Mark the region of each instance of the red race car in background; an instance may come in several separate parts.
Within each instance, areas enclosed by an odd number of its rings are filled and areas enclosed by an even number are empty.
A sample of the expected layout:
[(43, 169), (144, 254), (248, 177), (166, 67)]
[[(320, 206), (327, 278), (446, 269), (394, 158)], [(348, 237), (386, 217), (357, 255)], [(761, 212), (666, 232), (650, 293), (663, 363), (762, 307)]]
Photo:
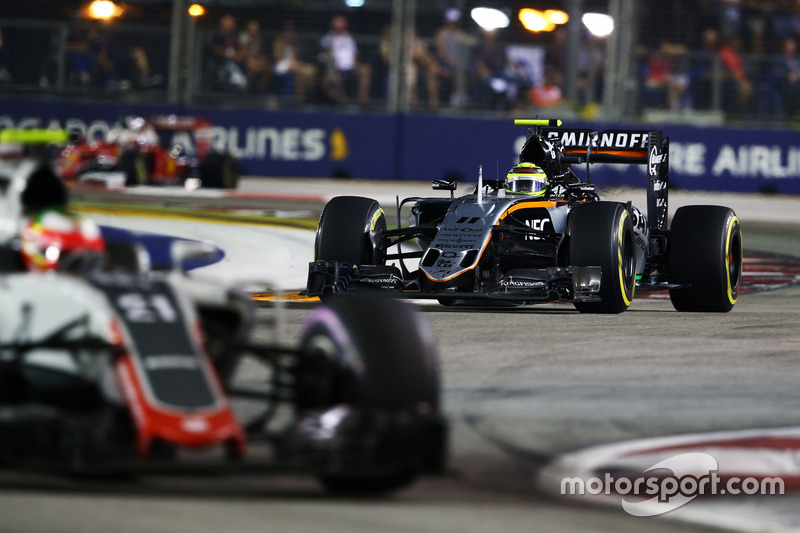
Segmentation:
[(152, 117), (148, 120), (140, 116), (127, 115), (121, 119), (103, 139), (88, 139), (81, 137), (59, 151), (54, 164), (56, 173), (67, 182), (102, 184), (111, 188), (140, 185), (181, 185), (191, 189), (199, 187), (233, 189), (237, 187), (239, 172), (238, 163), (232, 155), (214, 150), (212, 146), (212, 125), (207, 119), (172, 115)]

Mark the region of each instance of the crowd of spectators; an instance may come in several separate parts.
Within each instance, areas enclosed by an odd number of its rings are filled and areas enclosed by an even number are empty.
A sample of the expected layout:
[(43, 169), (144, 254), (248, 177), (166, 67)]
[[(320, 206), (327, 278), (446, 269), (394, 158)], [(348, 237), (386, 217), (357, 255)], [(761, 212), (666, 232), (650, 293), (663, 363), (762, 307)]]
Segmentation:
[(797, 44), (800, 39), (800, 0), (680, 0), (677, 6), (661, 2), (643, 4), (643, 20), (657, 19), (663, 22), (643, 39), (639, 72), (643, 107), (659, 107), (677, 110), (722, 110), (728, 117), (739, 118), (756, 116), (769, 120), (800, 120), (798, 113), (798, 81), (800, 58), (797, 54)]
[[(772, 120), (800, 120), (798, 89), (800, 82), (800, 0), (674, 0), (670, 2), (642, 2), (637, 4), (639, 28), (633, 74), (638, 82), (638, 109), (717, 110), (735, 118), (756, 114)], [(277, 26), (272, 18), (250, 14), (238, 20), (232, 13), (209, 19), (198, 30), (200, 69), (195, 90), (214, 95), (239, 94), (274, 105), (329, 104), (386, 105), (395, 39), (387, 20), (351, 34), (349, 17), (333, 13), (300, 20), (302, 33), (290, 17)], [(567, 64), (567, 30), (563, 26), (537, 36), (506, 30), (485, 31), (466, 19), (459, 9), (451, 8), (438, 13), (438, 21), (418, 25), (409, 48), (404, 90), (415, 109), (448, 109), (536, 110), (565, 104), (565, 75), (573, 68), (577, 69), (574, 106), (584, 107), (602, 104), (606, 63), (606, 39), (593, 37), (582, 29), (576, 65)], [(63, 41), (67, 86), (93, 88), (166, 89), (166, 48), (157, 49), (144, 43), (120, 43), (105, 24), (76, 17), (69, 22)], [(0, 86), (17, 81), (9, 58), (8, 42), (0, 32)], [(540, 56), (524, 51), (538, 47)], [(152, 57), (161, 59), (154, 68)]]

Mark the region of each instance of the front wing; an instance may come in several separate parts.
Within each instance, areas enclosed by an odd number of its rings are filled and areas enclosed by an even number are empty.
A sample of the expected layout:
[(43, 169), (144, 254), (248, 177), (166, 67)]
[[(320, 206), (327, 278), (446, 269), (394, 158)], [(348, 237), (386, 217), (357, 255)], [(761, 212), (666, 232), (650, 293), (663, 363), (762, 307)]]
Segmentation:
[(335, 261), (320, 260), (309, 264), (309, 275), (306, 295), (311, 296), (322, 296), (346, 292), (387, 292), (393, 296), (412, 299), (437, 299), (451, 302), (456, 300), (469, 301), (486, 301), (528, 303), (544, 303), (554, 301), (585, 302), (598, 301), (601, 281), (601, 270), (600, 266), (574, 267), (524, 268), (511, 270), (503, 275), (498, 282), (490, 286), (484, 285), (472, 291), (459, 290), (455, 288), (437, 289), (435, 285), (419, 282), (417, 278), (405, 280), (400, 269), (393, 266), (377, 266), (353, 265)]

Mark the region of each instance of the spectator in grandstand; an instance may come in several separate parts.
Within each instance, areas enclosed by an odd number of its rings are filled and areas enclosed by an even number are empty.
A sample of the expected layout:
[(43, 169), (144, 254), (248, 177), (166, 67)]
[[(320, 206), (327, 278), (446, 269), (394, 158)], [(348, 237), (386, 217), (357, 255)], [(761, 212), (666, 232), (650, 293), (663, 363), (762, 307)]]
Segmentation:
[(561, 83), (562, 73), (553, 66), (545, 66), (544, 76), (542, 81), (531, 88), (529, 92), (529, 98), (532, 104), (539, 108), (556, 106), (562, 103), (562, 92), (560, 87)]
[(730, 36), (724, 40), (718, 52), (718, 57), (723, 70), (722, 103), (722, 107), (726, 112), (735, 114), (741, 112), (749, 101), (753, 93), (753, 86), (744, 65), (740, 52), (740, 39), (736, 36)]
[(762, 54), (765, 50), (769, 50), (773, 49), (771, 39), (772, 33), (773, 19), (775, 15), (776, 5), (775, 1), (749, 0), (744, 0), (741, 10), (742, 27), (746, 42), (744, 47), (749, 51), (756, 54)]
[(742, 0), (718, 0), (719, 4), (720, 28), (721, 33), (724, 38), (728, 38), (740, 34), (740, 26), (742, 18), (741, 9)]
[[(412, 106), (419, 105), (420, 78), (424, 82), (430, 108), (438, 108), (440, 104), (438, 83), (440, 66), (438, 62), (431, 52), (427, 44), (415, 35), (412, 35), (411, 56), (405, 76), (406, 87), (409, 92), (409, 101)], [(381, 40), (379, 44), (379, 59), (376, 69), (384, 77), (384, 98), (388, 84), (387, 80), (391, 61), (393, 37), (391, 27), (386, 27), (382, 32)]]
[(789, 17), (793, 36), (796, 40), (800, 39), (800, 0), (792, 0), (789, 12), (790, 10), (791, 15)]
[(567, 29), (563, 26), (557, 26), (549, 35), (552, 41), (546, 46), (544, 62), (545, 68), (551, 68), (556, 72), (565, 73), (567, 66), (567, 62), (566, 58), (567, 50)]
[[(760, 6), (765, 13), (767, 30), (765, 32), (763, 52), (770, 52), (780, 49), (787, 38), (795, 37), (795, 29), (793, 17), (798, 11), (800, 4), (797, 0), (773, 0), (769, 2), (757, 3), (757, 0), (748, 0)], [(756, 50), (756, 53), (761, 53), (763, 50)]]
[(89, 86), (92, 82), (92, 71), (94, 67), (94, 62), (90, 50), (89, 32), (85, 22), (82, 18), (75, 17), (69, 26), (65, 43), (68, 65), (68, 75), (70, 80), (82, 86)]
[(435, 54), (440, 66), (438, 70), (442, 96), (453, 105), (459, 104), (455, 100), (456, 78), (460, 70), (467, 68), (466, 64), (467, 50), (469, 39), (467, 35), (460, 27), (461, 12), (455, 8), (449, 8), (444, 15), (444, 26), (435, 33)]
[(497, 39), (497, 30), (483, 32), (480, 42), (474, 51), (472, 66), (472, 91), (473, 102), (481, 106), (503, 109), (512, 109), (518, 102), (519, 96), (526, 94), (530, 86), (526, 73), (522, 67), (508, 58), (505, 46)]
[(777, 77), (777, 89), (780, 95), (783, 109), (784, 119), (789, 120), (799, 120), (800, 100), (800, 60), (797, 51), (797, 42), (791, 37), (785, 39), (781, 46), (781, 55), (776, 61), (775, 70)]
[(244, 31), (239, 35), (239, 45), (242, 62), (248, 81), (248, 87), (251, 91), (260, 92), (265, 92), (272, 74), (272, 65), (270, 60), (265, 53), (265, 48), (261, 32), (260, 22), (254, 19), (250, 19), (247, 24)]
[(8, 67), (8, 56), (7, 49), (4, 44), (2, 30), (0, 30), (0, 84), (4, 83), (8, 83), (12, 81), (12, 79)]
[(602, 101), (605, 69), (606, 63), (606, 40), (587, 35), (579, 52), (578, 69), (578, 97), (580, 102), (585, 105), (595, 104)]
[(116, 70), (114, 61), (112, 56), (110, 36), (100, 21), (94, 21), (90, 28), (89, 33), (90, 52), (92, 56), (94, 67), (92, 76), (96, 85), (106, 88), (114, 88), (116, 85)]
[(305, 100), (317, 74), (317, 68), (313, 65), (302, 61), (295, 28), (293, 21), (287, 21), (282, 32), (278, 35), (273, 44), (274, 74), (284, 80), (283, 88), (286, 95), (293, 94), (299, 100)]
[(689, 90), (693, 108), (699, 110), (707, 110), (712, 108), (713, 101), (714, 81), (719, 44), (719, 35), (716, 29), (708, 27), (702, 31), (700, 50), (691, 55), (689, 71)]
[(148, 57), (144, 47), (140, 46), (134, 46), (129, 49), (128, 58), (128, 69), (127, 78), (129, 86), (138, 89), (143, 89), (155, 87), (162, 85), (164, 80), (163, 76), (159, 74), (152, 74)]
[(237, 31), (236, 19), (231, 14), (226, 14), (220, 20), (219, 29), (212, 42), (211, 48), (214, 74), (217, 88), (226, 89), (246, 90), (248, 86), (248, 79), (244, 72), (243, 67), (245, 56), (243, 49), (239, 45), (239, 38)]
[(689, 80), (684, 63), (686, 50), (684, 46), (663, 41), (658, 50), (647, 57), (645, 64), (644, 86), (645, 106), (666, 107), (675, 110), (685, 106), (684, 94), (688, 88)]
[(355, 40), (347, 30), (347, 19), (340, 15), (332, 18), (330, 25), (330, 31), (323, 36), (320, 42), (322, 50), (319, 58), (323, 69), (323, 89), (328, 99), (333, 102), (340, 102), (351, 98), (355, 86), (358, 102), (365, 103), (369, 98), (371, 71), (370, 65), (358, 61), (358, 48)]

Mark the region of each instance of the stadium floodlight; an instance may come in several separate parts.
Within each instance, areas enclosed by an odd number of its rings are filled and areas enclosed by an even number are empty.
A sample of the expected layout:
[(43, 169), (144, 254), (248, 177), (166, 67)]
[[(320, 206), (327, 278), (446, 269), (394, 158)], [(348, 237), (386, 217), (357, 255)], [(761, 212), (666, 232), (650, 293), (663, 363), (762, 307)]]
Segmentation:
[(194, 17), (198, 17), (204, 15), (206, 11), (205, 10), (204, 6), (203, 6), (199, 4), (193, 4), (188, 8), (188, 12), (190, 16)]
[(582, 22), (593, 36), (603, 38), (601, 37), (606, 37), (614, 31), (614, 20), (610, 15), (599, 13), (585, 13), (582, 17)]
[(528, 8), (524, 8), (520, 10), (518, 17), (523, 26), (528, 30), (534, 32), (551, 31), (555, 28), (555, 24), (547, 19), (544, 12), (534, 9)]
[(484, 7), (478, 7), (471, 10), (471, 17), (484, 31), (492, 31), (508, 27), (510, 23), (509, 17), (502, 11), (497, 9)]
[(101, 20), (107, 20), (113, 17), (118, 16), (122, 13), (122, 9), (118, 6), (109, 0), (94, 0), (88, 7), (87, 12), (89, 17)]

